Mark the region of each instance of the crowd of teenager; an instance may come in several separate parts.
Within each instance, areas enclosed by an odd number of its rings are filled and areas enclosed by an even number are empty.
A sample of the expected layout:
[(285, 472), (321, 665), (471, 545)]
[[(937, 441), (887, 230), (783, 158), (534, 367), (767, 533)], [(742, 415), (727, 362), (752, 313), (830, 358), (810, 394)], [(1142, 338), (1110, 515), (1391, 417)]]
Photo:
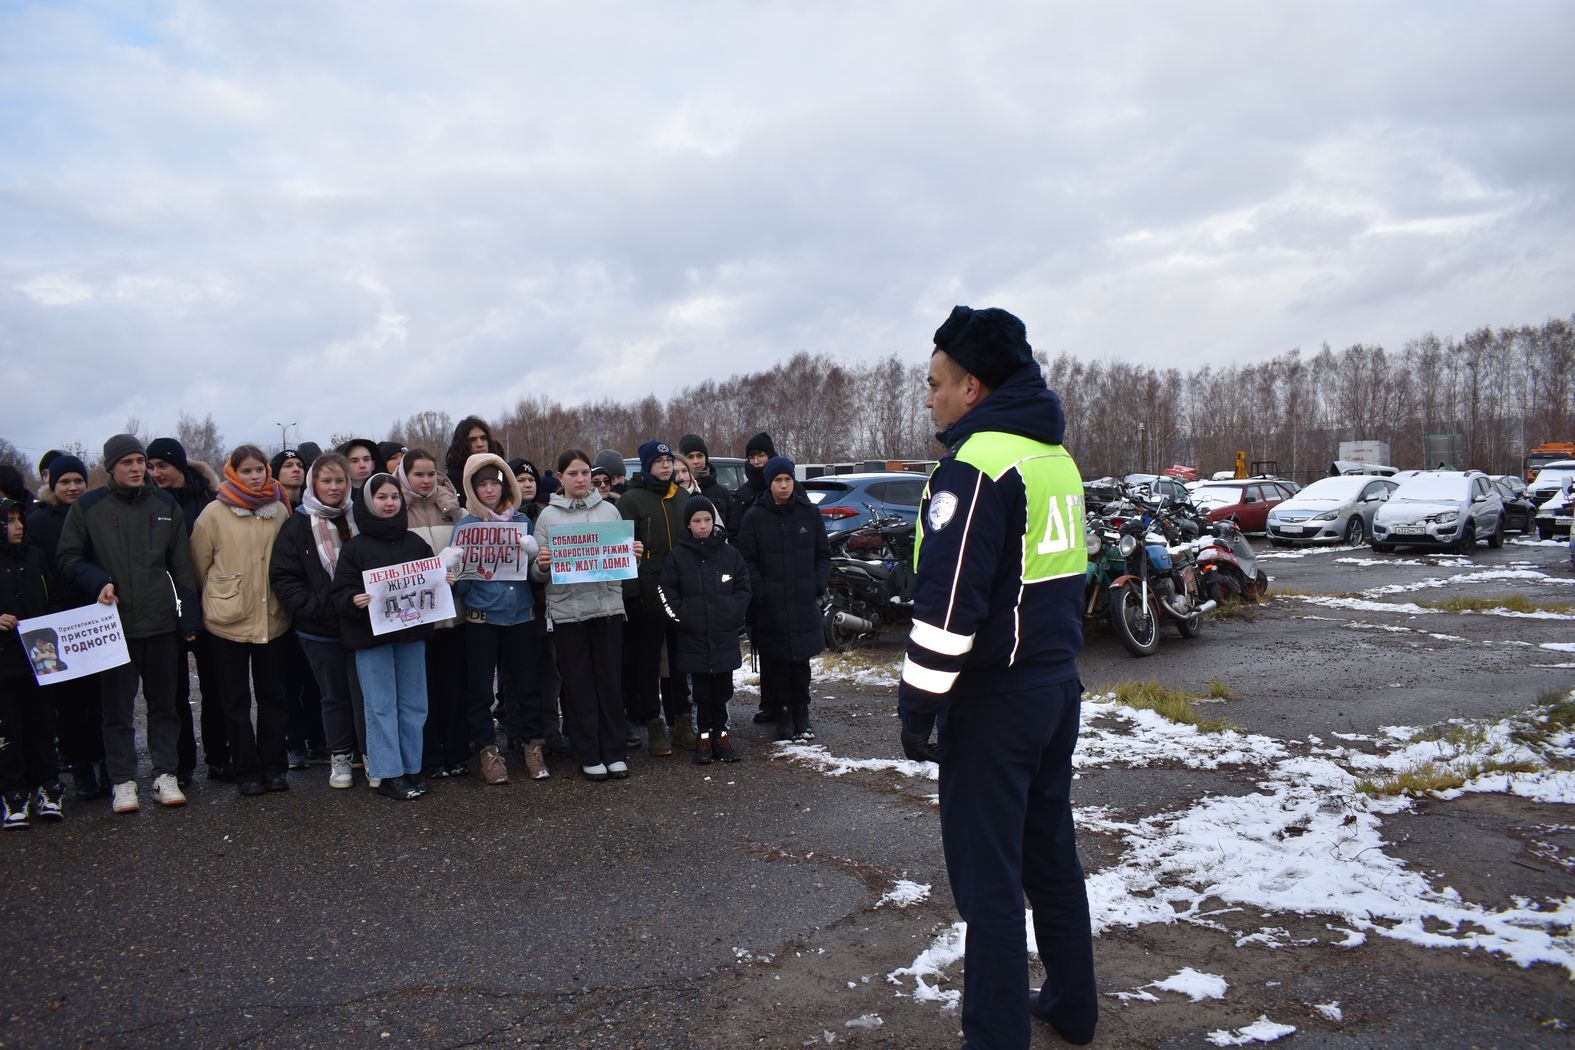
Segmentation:
[[(90, 469), (79, 456), (52, 451), (39, 463), (40, 490), (5, 488), (0, 509), (6, 532), (0, 555), (0, 821), (6, 829), (64, 818), (64, 769), (82, 803), (108, 797), (116, 814), (139, 810), (135, 702), (142, 697), (154, 803), (179, 807), (202, 762), (209, 781), (233, 783), (240, 797), (289, 790), (291, 773), (321, 765), (334, 789), (364, 782), (389, 798), (410, 800), (431, 792), (431, 781), (477, 774), (489, 786), (549, 777), (552, 761), (570, 759), (588, 781), (626, 779), (631, 748), (664, 758), (683, 748), (699, 763), (739, 761), (728, 710), (745, 634), (760, 665), (761, 702), (753, 720), (773, 727), (775, 739), (810, 739), (810, 660), (824, 645), (819, 600), (829, 583), (830, 559), (824, 523), (767, 433), (747, 442), (745, 481), (735, 493), (719, 483), (703, 438), (686, 434), (676, 451), (659, 437), (639, 445), (639, 470), (628, 478), (622, 453), (564, 449), (549, 470), (507, 452), (483, 420), (467, 416), (440, 454), (386, 440), (352, 439), (325, 453), (311, 442), (270, 455), (245, 443), (215, 467), (190, 458), (178, 440), (115, 435), (102, 446), (103, 485), (89, 490)], [(529, 580), (447, 574), (456, 610), (453, 619), (374, 634), (363, 572), (431, 557), (451, 547), (456, 526), (516, 522)], [(130, 660), (95, 674), (40, 686), (18, 630), (19, 621), (95, 603), (116, 607)], [(619, 520), (633, 521), (638, 575), (623, 581), (563, 582), (551, 575), (551, 530), (556, 526)], [(190, 700), (194, 668), (200, 701)]]

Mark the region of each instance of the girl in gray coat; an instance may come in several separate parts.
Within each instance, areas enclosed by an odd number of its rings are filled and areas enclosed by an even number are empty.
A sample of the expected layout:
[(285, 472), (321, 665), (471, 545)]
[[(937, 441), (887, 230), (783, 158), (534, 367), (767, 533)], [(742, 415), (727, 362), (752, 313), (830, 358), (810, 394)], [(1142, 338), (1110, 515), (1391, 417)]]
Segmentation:
[[(532, 579), (546, 583), (548, 629), (552, 631), (562, 683), (561, 701), (571, 746), (585, 778), (597, 781), (627, 778), (627, 722), (621, 697), (621, 647), (625, 613), (620, 580), (565, 584), (551, 581), (551, 535), (555, 527), (622, 521), (619, 511), (591, 487), (591, 459), (583, 450), (571, 449), (560, 454), (557, 467), (562, 485), (538, 516), (534, 535), (540, 551), (531, 572)], [(637, 558), (644, 552), (638, 540), (633, 547)]]

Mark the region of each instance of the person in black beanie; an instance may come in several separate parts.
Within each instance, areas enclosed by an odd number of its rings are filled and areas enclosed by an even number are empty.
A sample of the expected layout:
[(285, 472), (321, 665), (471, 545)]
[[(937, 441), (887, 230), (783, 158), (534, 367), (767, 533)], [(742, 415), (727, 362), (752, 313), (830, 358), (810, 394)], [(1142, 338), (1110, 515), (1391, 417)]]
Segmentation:
[(297, 447), (297, 451), (305, 469), (309, 471), (316, 459), (323, 454), (320, 446), (315, 442), (301, 442)]
[(732, 673), (742, 664), (738, 633), (748, 611), (751, 597), (749, 569), (737, 549), (723, 542), (715, 530), (717, 506), (703, 494), (691, 495), (683, 507), (686, 535), (676, 544), (662, 568), (658, 590), (664, 613), (676, 627), (676, 643), (669, 657), (676, 673), (690, 675), (696, 711), (698, 736), (693, 759), (698, 764), (709, 764), (714, 757), (728, 763), (740, 760), (729, 731), (727, 704), (733, 694)]
[[(104, 762), (99, 678), (91, 675), (51, 684), (48, 694), (54, 702), (61, 756), (72, 771), (78, 800), (87, 801), (103, 797), (111, 790)], [(88, 469), (79, 457), (57, 452), (47, 469), (50, 481), (26, 521), (26, 540), (46, 557), (50, 591), (64, 607), (74, 607), (92, 599), (75, 592), (61, 571), (56, 560), (64, 522), (72, 506), (87, 490)]]
[(118, 814), (138, 811), (135, 703), (140, 688), (146, 710), (146, 733), (154, 771), (153, 798), (164, 806), (183, 806), (187, 801), (175, 778), (180, 725), (175, 693), (180, 639), (193, 640), (200, 617), (188, 537), (180, 506), (171, 496), (155, 487), (147, 477), (145, 449), (134, 435), (120, 433), (105, 441), (103, 459), (109, 482), (79, 498), (66, 517), (57, 556), (58, 567), (80, 593), (93, 596), (100, 604), (117, 606), (131, 661), (100, 675), (106, 761), (113, 786), (113, 808)]
[(767, 481), (761, 474), (766, 462), (778, 454), (770, 434), (762, 432), (749, 439), (745, 447), (745, 481), (732, 496), (727, 509), (725, 525), (730, 536), (737, 537), (744, 513), (767, 491)]
[[(699, 484), (699, 493), (712, 501), (718, 509), (729, 507), (733, 493), (719, 482), (715, 468), (709, 463), (709, 450), (704, 440), (697, 434), (686, 434), (680, 439), (679, 450), (689, 466), (692, 478)], [(725, 528), (725, 521), (718, 520), (714, 523), (717, 528)]]
[(795, 465), (779, 455), (768, 460), (761, 472), (768, 488), (744, 515), (736, 544), (751, 572), (753, 643), (761, 659), (761, 705), (776, 716), (776, 740), (813, 740), (814, 734), (808, 721), (810, 660), (824, 649), (824, 629), (820, 600), (830, 585), (830, 547), (822, 518), (795, 477)]
[[(226, 781), (231, 779), (228, 726), (218, 684), (218, 673), (211, 637), (204, 626), (199, 626), (194, 641), (181, 640), (176, 678), (177, 712), (181, 722), (178, 749), (177, 779), (181, 787), (190, 785), (197, 762), (197, 740), (190, 701), (189, 657), (195, 659), (199, 686), (202, 748), (209, 780)], [(217, 497), (218, 477), (208, 464), (190, 460), (183, 444), (173, 437), (160, 437), (149, 443), (147, 455), (148, 473), (159, 488), (175, 499), (182, 509), (188, 539), (204, 509)]]
[(270, 468), (273, 476), (286, 496), (289, 508), (293, 512), (301, 506), (307, 466), (298, 449), (286, 448), (275, 454), (270, 461)]

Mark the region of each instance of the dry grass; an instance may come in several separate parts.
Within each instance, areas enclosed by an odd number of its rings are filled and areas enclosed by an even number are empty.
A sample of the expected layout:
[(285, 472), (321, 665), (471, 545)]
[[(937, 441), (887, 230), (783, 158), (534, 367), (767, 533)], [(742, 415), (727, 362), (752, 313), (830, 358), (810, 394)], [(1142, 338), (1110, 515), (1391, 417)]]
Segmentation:
[(1456, 751), (1461, 753), (1481, 750), (1488, 745), (1488, 730), (1485, 724), (1474, 722), (1463, 723), (1449, 723), (1420, 731), (1412, 736), (1412, 742), (1437, 741), (1450, 746)]
[(1479, 612), (1502, 609), (1520, 613), (1545, 612), (1569, 614), (1575, 609), (1570, 603), (1550, 602), (1534, 602), (1522, 595), (1511, 595), (1506, 597), (1492, 598), (1458, 596), (1440, 600), (1417, 602), (1423, 606), (1456, 613)]
[(1182, 691), (1163, 686), (1154, 680), (1121, 682), (1111, 690), (1120, 702), (1131, 707), (1153, 711), (1170, 721), (1194, 726), (1201, 732), (1219, 732), (1233, 727), (1228, 721), (1209, 719), (1200, 714), (1193, 702), (1193, 698)]
[(1377, 779), (1362, 779), (1356, 785), (1357, 791), (1374, 796), (1388, 796), (1403, 795), (1415, 797), (1458, 788), (1479, 777), (1494, 773), (1528, 773), (1538, 771), (1544, 767), (1530, 761), (1487, 758), (1452, 764), (1431, 760), (1420, 762), (1394, 775)]
[(1220, 678), (1213, 678), (1207, 684), (1207, 694), (1209, 698), (1229, 701), (1236, 698), (1228, 686)]
[(1555, 738), (1575, 730), (1575, 691), (1562, 691), (1556, 690), (1544, 693), (1539, 697), (1538, 706), (1514, 719), (1511, 738), (1517, 742), (1526, 746), (1539, 749), (1549, 746)]
[[(900, 669), (893, 666), (894, 652), (889, 648), (873, 648), (857, 647), (840, 652), (828, 649), (819, 656), (826, 673), (850, 676), (863, 672), (875, 670), (900, 673)], [(896, 654), (900, 659), (900, 649)]]

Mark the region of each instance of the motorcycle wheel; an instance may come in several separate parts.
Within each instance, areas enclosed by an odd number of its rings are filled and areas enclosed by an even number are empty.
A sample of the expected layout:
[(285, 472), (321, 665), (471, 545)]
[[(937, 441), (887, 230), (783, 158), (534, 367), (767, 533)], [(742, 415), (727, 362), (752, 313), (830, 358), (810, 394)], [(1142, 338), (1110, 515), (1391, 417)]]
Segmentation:
[(1253, 595), (1254, 599), (1260, 599), (1266, 596), (1269, 591), (1269, 579), (1263, 571), (1257, 571), (1255, 578), (1255, 591)]
[(1210, 575), (1206, 593), (1208, 598), (1222, 605), (1240, 600), (1242, 596), (1242, 588), (1236, 579), (1224, 573), (1217, 572)]
[(1203, 613), (1195, 612), (1184, 619), (1175, 621), (1175, 626), (1183, 639), (1194, 639), (1200, 636), (1202, 632)]
[(1158, 620), (1151, 602), (1145, 609), (1141, 588), (1136, 582), (1125, 584), (1110, 602), (1110, 618), (1116, 634), (1124, 647), (1133, 655), (1141, 657), (1151, 655), (1158, 649)]

